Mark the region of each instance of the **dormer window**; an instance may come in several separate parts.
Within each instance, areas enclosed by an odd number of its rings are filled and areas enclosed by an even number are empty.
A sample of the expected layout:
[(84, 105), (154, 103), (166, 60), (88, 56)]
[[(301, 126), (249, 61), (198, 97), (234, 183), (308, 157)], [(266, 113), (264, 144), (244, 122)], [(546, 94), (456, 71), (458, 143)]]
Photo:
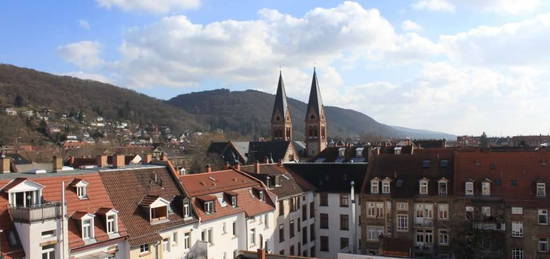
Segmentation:
[(44, 186), (33, 181), (25, 178), (16, 178), (11, 181), (3, 187), (2, 187), (1, 191), (8, 193), (9, 200), (9, 204), (14, 207), (29, 207), (35, 205), (40, 204), (42, 200), (42, 191)]
[(363, 152), (364, 148), (360, 147), (362, 148), (356, 148), (356, 157), (361, 157), (363, 156)]
[(474, 185), (473, 181), (466, 181), (465, 186), (465, 195), (474, 195)]
[(95, 238), (94, 227), (95, 222), (94, 221), (95, 215), (90, 213), (82, 212), (75, 212), (72, 217), (76, 220), (80, 220), (81, 233), (81, 237), (85, 242), (91, 240)]
[(546, 195), (546, 188), (545, 183), (538, 182), (537, 184), (536, 182), (536, 196), (539, 197), (545, 197)]
[(279, 187), (281, 186), (280, 179), (280, 175), (275, 175), (274, 177), (275, 183), (275, 187)]
[(389, 194), (391, 193), (391, 189), (390, 185), (391, 183), (391, 179), (387, 177), (383, 180), (382, 181), (382, 193), (385, 194)]
[(259, 200), (264, 201), (265, 197), (264, 196), (264, 192), (263, 190), (259, 190), (258, 193)]
[(438, 181), (438, 194), (443, 196), (447, 195), (448, 191), (448, 180), (445, 178), (443, 178)]
[(144, 207), (147, 211), (149, 215), (149, 220), (152, 224), (160, 221), (162, 222), (168, 220), (168, 217), (170, 202), (162, 197), (150, 195), (146, 195), (141, 202), (140, 205)]
[(345, 151), (346, 149), (342, 147), (343, 148), (339, 148), (338, 151), (338, 155), (340, 158), (344, 158), (345, 156)]
[(422, 163), (422, 168), (429, 168), (430, 166), (431, 161), (429, 160), (423, 160)]
[(482, 195), (485, 196), (490, 196), (491, 194), (491, 181), (489, 179), (485, 179), (482, 183)]
[(72, 183), (71, 184), (75, 189), (78, 199), (82, 200), (87, 199), (88, 199), (87, 187), (89, 184), (88, 182), (80, 179), (74, 179)]
[(204, 210), (206, 214), (210, 214), (214, 212), (214, 202), (212, 201), (208, 201), (204, 202)]
[(231, 206), (234, 208), (238, 207), (237, 206), (237, 197), (236, 195), (232, 195), (231, 198)]
[(191, 215), (191, 211), (189, 203), (185, 203), (183, 206), (183, 211), (184, 217), (190, 217)]
[(378, 194), (379, 192), (379, 184), (380, 182), (378, 178), (377, 177), (373, 178), (370, 182), (371, 183), (370, 188), (371, 194)]
[(116, 212), (112, 212), (114, 213), (107, 214), (106, 217), (107, 234), (111, 234), (118, 233), (118, 216)]
[(428, 195), (428, 186), (429, 180), (426, 178), (421, 178), (423, 179), (419, 180), (419, 194), (422, 195)]

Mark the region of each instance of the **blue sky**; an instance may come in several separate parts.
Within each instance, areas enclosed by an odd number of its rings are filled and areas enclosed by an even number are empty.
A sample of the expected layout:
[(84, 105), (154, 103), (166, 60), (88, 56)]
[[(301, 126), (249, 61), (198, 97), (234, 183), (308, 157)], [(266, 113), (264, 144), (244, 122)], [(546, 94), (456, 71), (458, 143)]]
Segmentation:
[(234, 90), (255, 89), (274, 93), (278, 71), (282, 67), (289, 96), (305, 101), (313, 65), (318, 68), (324, 103), (361, 111), (384, 123), (395, 125), (444, 131), (456, 134), (477, 134), (486, 131), (491, 135), (550, 134), (550, 122), (545, 115), (550, 106), (547, 101), (550, 96), (548, 65), (550, 53), (550, 4), (541, 0), (457, 0), (311, 1), (296, 1), (132, 0), (46, 1), (1, 1), (0, 9), (4, 11), (0, 19), (0, 62), (7, 63), (53, 73), (105, 81), (163, 99), (167, 99), (182, 93), (225, 87)]

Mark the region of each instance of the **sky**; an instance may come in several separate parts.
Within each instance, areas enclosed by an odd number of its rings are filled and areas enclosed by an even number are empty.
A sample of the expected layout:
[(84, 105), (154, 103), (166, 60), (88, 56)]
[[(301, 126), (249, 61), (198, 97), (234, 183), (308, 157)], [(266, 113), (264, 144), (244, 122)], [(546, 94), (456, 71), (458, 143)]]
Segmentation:
[(279, 70), (283, 73), (288, 96), (306, 102), (313, 70), (316, 66), (324, 104), (358, 110), (385, 124), (441, 131), (459, 135), (480, 135), (483, 131), (492, 136), (550, 134), (550, 39), (550, 1), (536, 0), (373, 0), (340, 1), (328, 0), (227, 1), (203, 0), (30, 0), (26, 1), (0, 1), (0, 63), (6, 63), (52, 73), (102, 81), (131, 89), (161, 99), (166, 99), (185, 93), (221, 88), (236, 90), (254, 89), (275, 94)]

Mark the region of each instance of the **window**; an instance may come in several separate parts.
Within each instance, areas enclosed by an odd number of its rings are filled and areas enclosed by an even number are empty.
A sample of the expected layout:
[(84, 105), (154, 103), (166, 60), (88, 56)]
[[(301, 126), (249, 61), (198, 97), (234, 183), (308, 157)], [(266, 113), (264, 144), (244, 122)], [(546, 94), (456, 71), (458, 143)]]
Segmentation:
[(320, 250), (324, 252), (328, 252), (329, 250), (329, 237), (327, 236), (321, 236), (320, 239), (321, 243), (320, 241)]
[(427, 203), (417, 203), (415, 206), (416, 223), (424, 223), (425, 220), (429, 220), (433, 219), (433, 204)]
[(285, 212), (284, 200), (280, 200), (279, 203), (279, 216), (283, 216)]
[(140, 245), (140, 253), (148, 253), (150, 250), (149, 244), (142, 244), (144, 245)]
[(315, 232), (315, 224), (311, 224), (310, 227), (310, 241), (314, 241), (316, 239)]
[(226, 224), (226, 222), (223, 222), (222, 225), (222, 233), (225, 234), (227, 233)]
[(162, 247), (164, 252), (170, 252), (170, 241), (167, 237), (166, 239), (163, 239), (162, 242)]
[(416, 231), (416, 244), (417, 246), (426, 247), (432, 246), (433, 242), (433, 232), (430, 228), (430, 230), (422, 230), (420, 229)]
[(482, 195), (485, 196), (490, 196), (491, 194), (491, 183), (488, 181), (483, 181), (482, 184)]
[(523, 223), (521, 222), (512, 222), (512, 237), (523, 237)]
[(308, 234), (307, 230), (307, 226), (305, 226), (304, 228), (303, 226), (302, 233), (302, 243), (305, 244), (308, 242), (307, 235)]
[(428, 193), (428, 180), (425, 178), (424, 178), (419, 181), (419, 194), (422, 195), (427, 195)]
[(538, 240), (538, 252), (544, 252), (542, 253), (548, 252), (548, 239), (544, 238), (542, 238)]
[(184, 234), (184, 247), (185, 249), (189, 249), (191, 246), (191, 234), (192, 233), (188, 232)]
[(256, 232), (255, 228), (252, 228), (250, 231), (250, 245), (252, 246), (256, 245)]
[(341, 193), (340, 196), (340, 207), (349, 207), (349, 194), (345, 193)]
[(87, 190), (86, 186), (79, 186), (81, 187), (77, 187), (77, 195), (79, 199), (86, 199), (87, 197)]
[(349, 216), (347, 215), (340, 215), (340, 230), (349, 230)]
[(213, 235), (213, 229), (211, 228), (209, 229), (208, 230), (208, 242), (212, 245), (214, 244)]
[(189, 217), (191, 216), (191, 212), (190, 207), (188, 203), (185, 203), (184, 206), (183, 210), (184, 214), (184, 217)]
[(465, 184), (465, 195), (474, 195), (474, 183), (471, 181), (467, 181)]
[(546, 192), (545, 183), (537, 183), (536, 186), (536, 196), (539, 197), (544, 197), (546, 196)]
[(236, 222), (235, 220), (232, 224), (232, 232), (233, 236), (236, 236), (237, 233), (236, 232), (237, 229)]
[(107, 231), (108, 234), (112, 234), (118, 232), (117, 215), (115, 214), (109, 214), (111, 215), (107, 215), (106, 221)]
[(444, 178), (438, 181), (438, 194), (443, 196), (448, 194), (448, 183), (447, 179)]
[(448, 220), (449, 218), (449, 205), (447, 204), (438, 204), (438, 219), (441, 220)]
[(208, 201), (204, 203), (204, 209), (206, 214), (210, 214), (214, 212), (214, 206), (213, 201)]
[(295, 255), (295, 254), (294, 250), (295, 252), (293, 244), (291, 247), (290, 245), (289, 251), (289, 255)]
[(382, 202), (368, 202), (367, 205), (367, 217), (372, 218), (383, 218), (384, 216), (384, 203)]
[(408, 215), (406, 214), (398, 214), (396, 218), (397, 219), (396, 226), (397, 224), (396, 230), (400, 232), (404, 232), (408, 231)]
[(309, 207), (310, 211), (310, 218), (314, 218), (314, 213), (315, 215), (314, 211), (315, 207), (314, 209), (314, 202), (311, 202)]
[(521, 207), (512, 207), (511, 209), (511, 213), (514, 215), (522, 215), (523, 213), (523, 208)]
[(295, 225), (294, 220), (290, 220), (289, 226), (289, 230), (290, 238), (293, 238), (295, 235)]
[(423, 160), (422, 163), (422, 168), (429, 168), (430, 166), (431, 161), (429, 160)]
[(481, 212), (482, 216), (486, 218), (491, 217), (491, 207), (485, 206), (484, 205), (481, 209)]
[(382, 226), (367, 226), (367, 241), (378, 241), (381, 236), (383, 235), (384, 231), (384, 227)]
[(284, 224), (280, 224), (279, 227), (279, 242), (283, 242), (285, 240), (284, 235)]
[(466, 219), (471, 220), (474, 218), (474, 207), (470, 206), (466, 206), (465, 208), (466, 214)]
[(543, 225), (548, 225), (548, 210), (546, 209), (539, 209), (538, 212), (538, 224)]
[(512, 259), (523, 259), (524, 257), (523, 249), (512, 249)]
[(440, 229), (439, 232), (439, 236), (438, 234), (439, 240), (439, 245), (441, 245), (445, 246), (449, 245), (449, 240), (448, 231), (445, 229)]
[(329, 227), (329, 218), (328, 214), (322, 213), (320, 215), (320, 228), (323, 229), (328, 229)]
[(340, 237), (340, 248), (341, 250), (349, 247), (349, 239), (347, 238), (342, 237), (341, 239)]
[(319, 194), (320, 196), (320, 204), (318, 205), (323, 206), (328, 206), (328, 193), (321, 193)]
[(42, 246), (42, 259), (55, 259), (55, 244), (50, 245)]
[(231, 203), (232, 207), (236, 208), (237, 206), (237, 196), (233, 195), (231, 197)]
[(94, 225), (93, 218), (89, 218), (91, 219), (83, 219), (82, 222), (82, 239), (86, 240), (89, 239), (93, 239), (94, 237), (94, 230), (93, 232)]
[(307, 204), (303, 204), (305, 205), (302, 205), (302, 220), (305, 221), (307, 220)]
[(379, 179), (377, 178), (375, 178), (371, 180), (371, 186), (370, 191), (371, 189), (371, 194), (378, 194), (379, 192)]
[(440, 167), (443, 168), (447, 168), (449, 164), (449, 161), (447, 160), (440, 160)]
[(408, 211), (408, 203), (406, 202), (397, 202), (397, 210), (404, 211)]
[(261, 190), (258, 192), (259, 200), (264, 201), (264, 194), (263, 190)]
[(56, 237), (55, 236), (55, 230), (48, 230), (50, 231), (45, 231), (41, 233), (41, 237), (45, 239), (48, 238)]
[(264, 226), (265, 228), (269, 228), (269, 214), (265, 214), (264, 217)]
[(385, 178), (382, 182), (382, 193), (385, 194), (390, 194), (391, 192), (390, 183), (391, 185), (391, 180), (389, 178)]

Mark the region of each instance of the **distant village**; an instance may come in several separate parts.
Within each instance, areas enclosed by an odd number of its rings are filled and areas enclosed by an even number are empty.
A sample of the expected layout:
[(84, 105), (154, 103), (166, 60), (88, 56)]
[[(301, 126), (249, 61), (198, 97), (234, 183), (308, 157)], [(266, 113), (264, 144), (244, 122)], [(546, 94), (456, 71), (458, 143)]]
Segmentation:
[[(504, 137), (460, 136), (455, 140), (435, 139), (331, 139), (326, 132), (331, 123), (326, 119), (319, 82), (314, 71), (305, 118), (292, 118), (282, 73), (279, 77), (270, 123), (269, 140), (216, 140), (210, 132), (188, 132), (175, 134), (168, 126), (136, 125), (126, 121), (111, 121), (101, 117), (88, 118), (80, 112), (69, 113), (24, 107), (5, 107), (6, 116), (25, 116), (30, 123), (44, 129), (44, 134), (65, 152), (50, 153), (49, 161), (34, 161), (25, 155), (41, 148), (17, 144), (3, 147), (0, 163), (0, 258), (190, 258), (203, 259), (256, 258), (260, 259), (321, 258), (361, 259), (382, 258), (550, 258), (549, 196), (546, 189), (550, 183), (550, 135)], [(293, 123), (297, 119), (305, 121), (305, 136), (294, 136)], [(205, 149), (194, 149), (201, 155), (185, 153), (198, 145), (197, 137), (207, 135)], [(110, 146), (92, 154), (86, 147), (103, 144)]]

